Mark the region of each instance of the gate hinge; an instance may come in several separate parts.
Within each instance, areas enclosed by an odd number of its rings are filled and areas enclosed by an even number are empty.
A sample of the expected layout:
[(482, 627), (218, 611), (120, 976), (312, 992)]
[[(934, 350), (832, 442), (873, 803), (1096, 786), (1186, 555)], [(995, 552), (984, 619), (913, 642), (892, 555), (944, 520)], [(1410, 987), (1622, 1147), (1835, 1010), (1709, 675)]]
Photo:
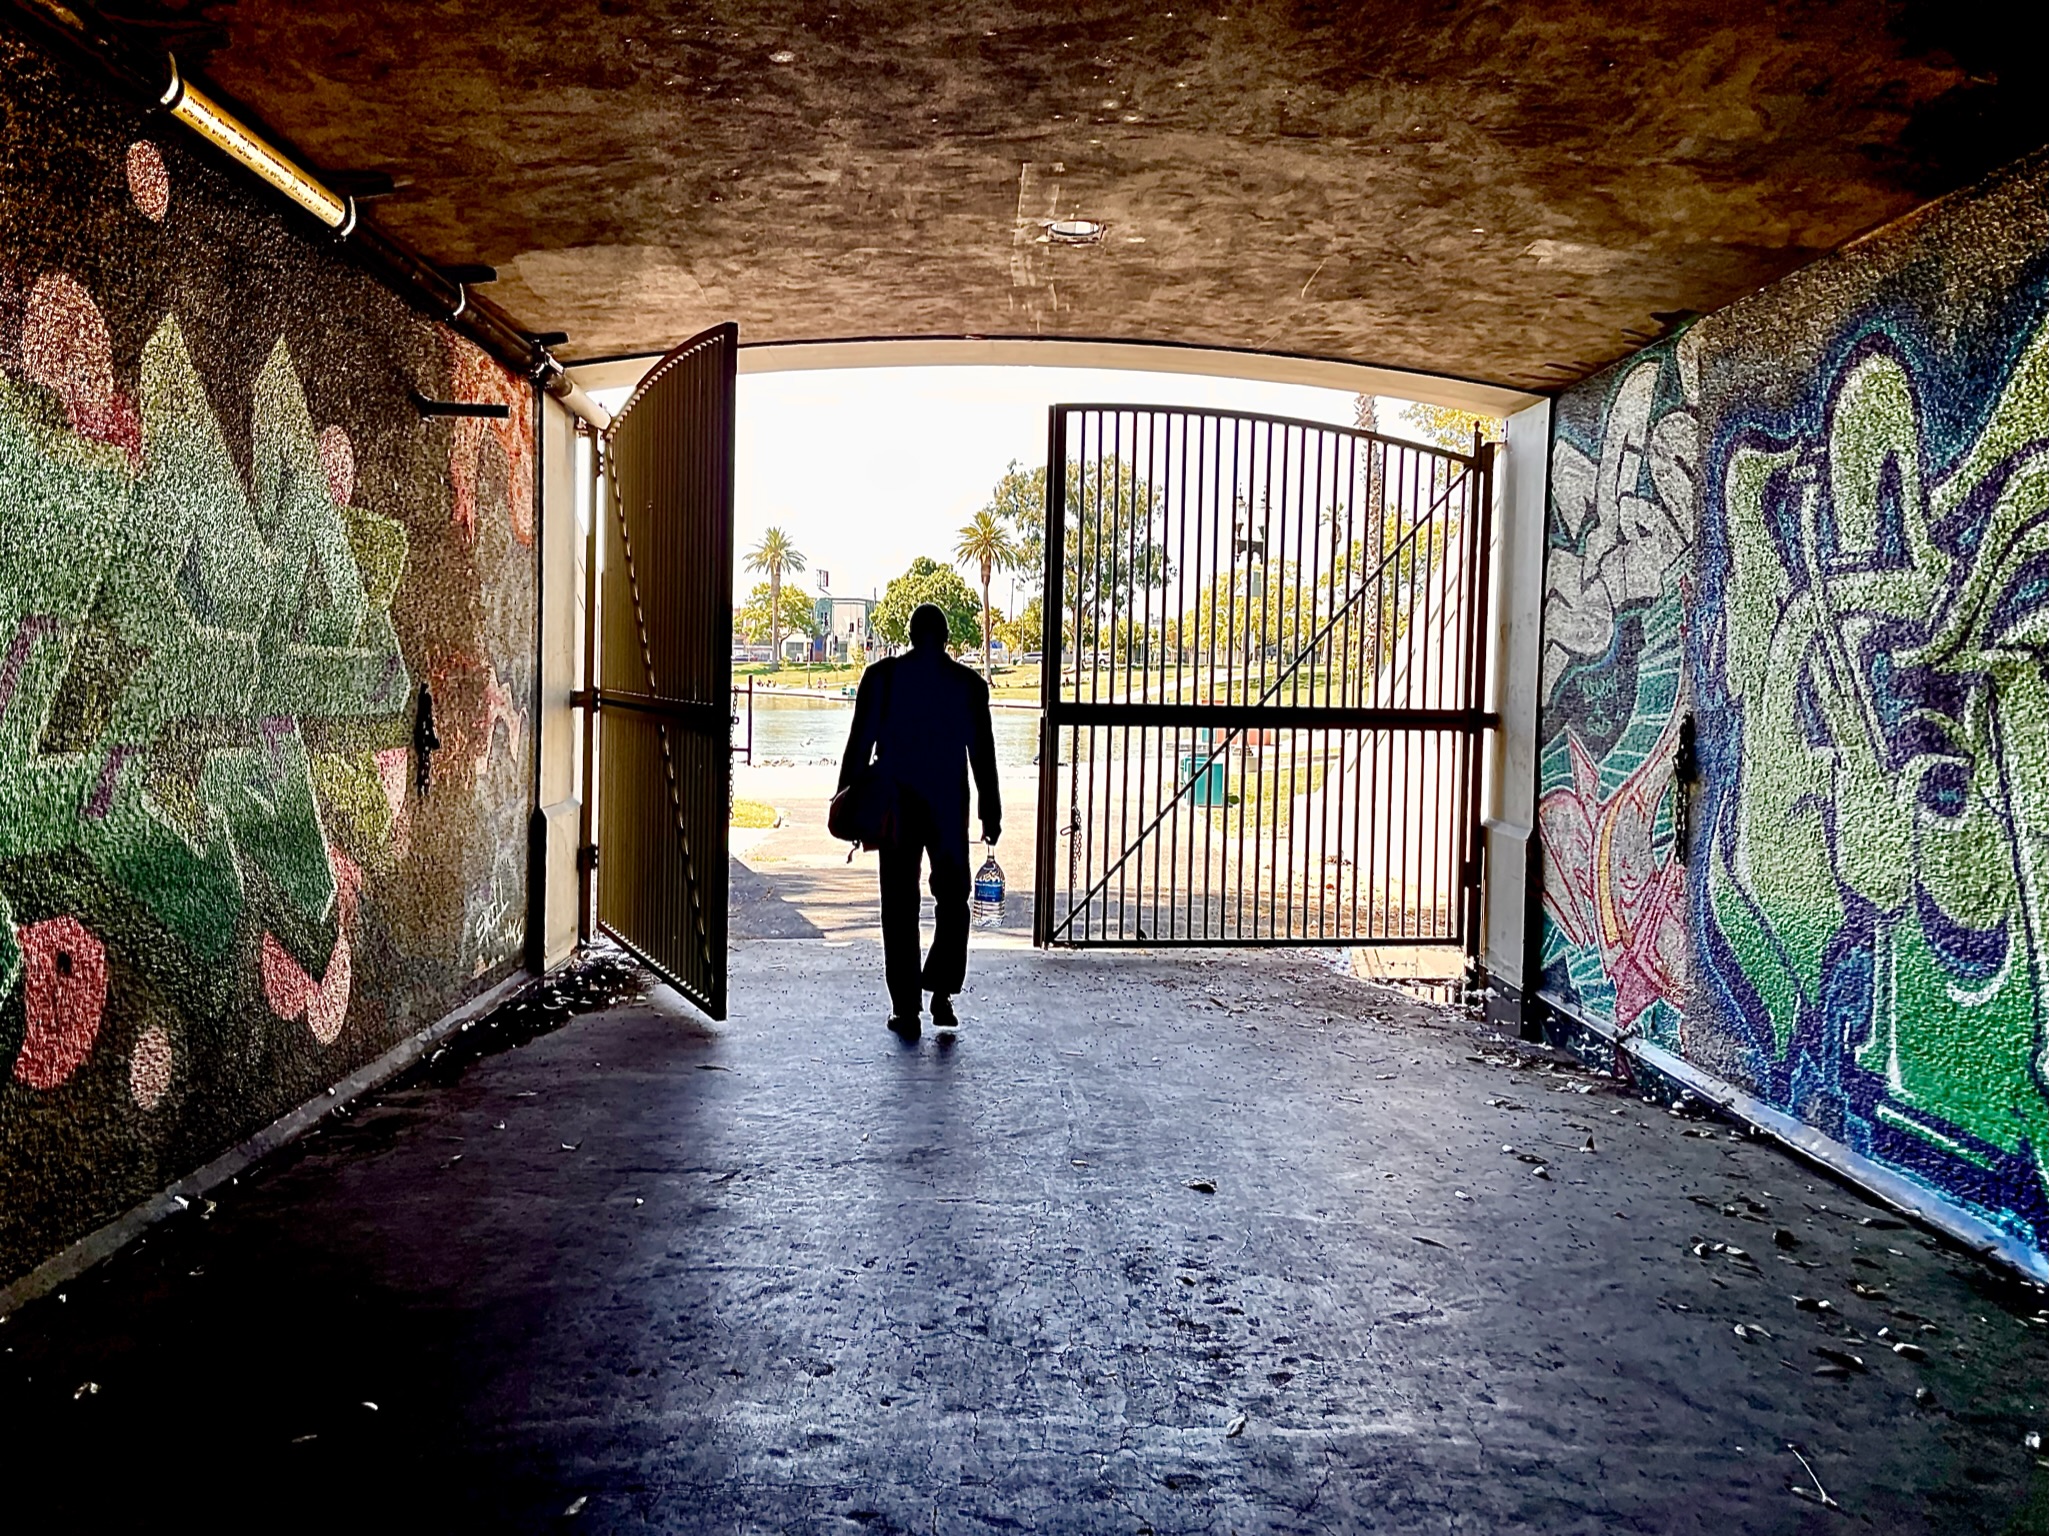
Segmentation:
[(597, 845), (593, 844), (580, 845), (577, 851), (576, 862), (578, 870), (594, 870), (598, 867), (599, 853)]
[(574, 708), (586, 708), (591, 706), (596, 698), (593, 690), (580, 688), (572, 691), (569, 697), (569, 707)]

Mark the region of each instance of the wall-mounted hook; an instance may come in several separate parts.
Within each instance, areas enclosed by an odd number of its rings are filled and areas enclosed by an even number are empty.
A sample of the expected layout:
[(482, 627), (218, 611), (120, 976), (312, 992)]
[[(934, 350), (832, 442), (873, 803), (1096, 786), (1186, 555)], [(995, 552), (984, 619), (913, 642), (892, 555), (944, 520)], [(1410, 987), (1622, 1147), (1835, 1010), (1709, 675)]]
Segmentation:
[(1673, 763), (1674, 791), (1674, 857), (1682, 866), (1689, 862), (1690, 852), (1693, 793), (1701, 777), (1694, 715), (1690, 712), (1681, 718), (1678, 742)]

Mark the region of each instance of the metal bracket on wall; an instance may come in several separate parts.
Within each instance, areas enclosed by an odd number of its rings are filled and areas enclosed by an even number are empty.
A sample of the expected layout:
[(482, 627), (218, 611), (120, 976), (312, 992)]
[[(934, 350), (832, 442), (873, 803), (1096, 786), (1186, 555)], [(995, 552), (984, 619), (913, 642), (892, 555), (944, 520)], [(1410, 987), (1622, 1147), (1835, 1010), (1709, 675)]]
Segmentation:
[(411, 399), (416, 409), (422, 417), (450, 417), (504, 420), (509, 418), (509, 408), (506, 404), (491, 402), (446, 401), (427, 398), (416, 392)]
[(599, 851), (596, 844), (581, 844), (577, 851), (577, 868), (581, 871), (593, 871), (598, 867)]
[[(396, 293), (436, 319), (449, 321), (506, 367), (536, 379), (568, 410), (600, 429), (610, 425), (610, 414), (590, 399), (553, 355), (546, 334), (523, 331), (502, 309), (475, 295), (403, 242), (360, 219), (356, 201), (392, 195), (411, 183), (377, 172), (316, 172), (305, 157), (227, 94), (195, 81), (159, 44), (162, 28), (134, 17), (102, 15), (93, 5), (68, 6), (53, 0), (14, 0), (8, 11), (25, 22), (40, 42), (94, 71), (132, 101), (169, 112), (216, 153), (310, 216)], [(473, 263), (469, 270), (481, 280), (488, 268)]]

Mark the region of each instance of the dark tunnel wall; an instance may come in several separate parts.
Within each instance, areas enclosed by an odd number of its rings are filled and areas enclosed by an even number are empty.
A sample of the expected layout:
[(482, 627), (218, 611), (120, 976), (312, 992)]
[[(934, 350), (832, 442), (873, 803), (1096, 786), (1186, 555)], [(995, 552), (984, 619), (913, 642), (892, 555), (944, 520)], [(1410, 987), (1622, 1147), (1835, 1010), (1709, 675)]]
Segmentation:
[[(421, 1029), (516, 966), (523, 938), (535, 637), (533, 449), (526, 389), (469, 344), (411, 312), (245, 179), (200, 158), (175, 122), (115, 102), (0, 31), (0, 985), (0, 1281), (15, 1277)], [(421, 420), (415, 393), (509, 404), (507, 422)], [(430, 689), (438, 751), (414, 750), (421, 689)]]
[[(2049, 158), (2038, 154), (1799, 272), (1568, 393), (1557, 408), (1546, 597), (1543, 801), (1546, 1000), (1577, 1019), (1668, 1051), (2008, 1235), (2021, 1253), (2049, 1256), (2049, 395)], [(1682, 732), (1693, 719), (1699, 775), (1688, 780)]]

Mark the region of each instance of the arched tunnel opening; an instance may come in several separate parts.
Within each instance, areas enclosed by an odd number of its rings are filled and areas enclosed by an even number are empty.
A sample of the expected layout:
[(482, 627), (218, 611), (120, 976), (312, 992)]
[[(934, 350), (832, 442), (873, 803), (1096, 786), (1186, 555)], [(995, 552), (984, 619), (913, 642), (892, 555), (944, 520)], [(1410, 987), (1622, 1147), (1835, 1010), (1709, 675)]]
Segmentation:
[(1912, 0), (1611, 11), (1585, 5), (792, 6), (612, 0), (554, 6), (19, 1), (0, 10), (0, 1395), (21, 1518), (125, 1530), (146, 1519), (709, 1531), (1789, 1530), (1849, 1518), (1945, 1532), (2043, 1529), (2049, 1265), (2042, 936), (2046, 187), (2034, 54)]

